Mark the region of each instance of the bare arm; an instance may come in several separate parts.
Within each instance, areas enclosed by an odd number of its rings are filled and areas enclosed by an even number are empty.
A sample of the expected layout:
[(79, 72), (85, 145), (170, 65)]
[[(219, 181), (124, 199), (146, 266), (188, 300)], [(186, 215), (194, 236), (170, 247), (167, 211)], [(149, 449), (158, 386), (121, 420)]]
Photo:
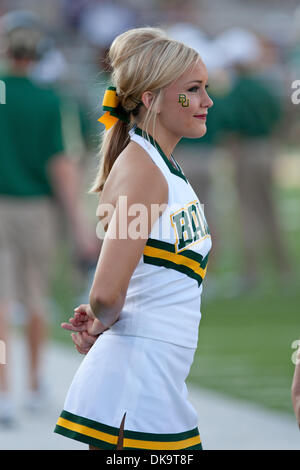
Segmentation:
[[(91, 309), (95, 315), (106, 327), (110, 327), (117, 319), (123, 307), (129, 282), (142, 254), (151, 229), (156, 219), (151, 216), (151, 204), (168, 204), (168, 187), (167, 182), (158, 167), (154, 165), (151, 159), (143, 150), (135, 149), (131, 147), (130, 151), (126, 149), (116, 162), (106, 183), (106, 192), (113, 191), (115, 202), (115, 209), (111, 218), (103, 243), (90, 293), (90, 303)], [(143, 232), (141, 238), (135, 238), (133, 221), (141, 214), (141, 221)], [(134, 209), (133, 204), (140, 204), (136, 206), (137, 212), (130, 216), (130, 210)]]
[(79, 225), (79, 215), (78, 211), (79, 201), (79, 190), (80, 186), (79, 169), (75, 163), (69, 158), (63, 154), (59, 154), (51, 159), (48, 165), (48, 171), (53, 189), (55, 194), (62, 205), (69, 223), (74, 227)]
[(52, 158), (49, 163), (47, 168), (51, 184), (54, 192), (62, 207), (66, 217), (76, 245), (81, 255), (89, 257), (92, 259), (99, 253), (99, 246), (97, 250), (97, 243), (96, 235), (91, 234), (91, 228), (80, 206), (80, 191), (81, 181), (80, 167), (63, 153)]

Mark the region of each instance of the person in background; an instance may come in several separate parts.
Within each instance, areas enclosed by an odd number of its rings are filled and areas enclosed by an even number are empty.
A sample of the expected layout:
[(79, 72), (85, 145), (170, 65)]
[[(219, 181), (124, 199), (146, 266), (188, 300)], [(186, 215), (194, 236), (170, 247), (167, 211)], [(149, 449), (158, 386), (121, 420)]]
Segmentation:
[(229, 149), (233, 158), (235, 183), (237, 194), (244, 259), (240, 284), (237, 288), (238, 292), (258, 287), (259, 281), (259, 260), (262, 254), (270, 251), (279, 276), (282, 282), (289, 282), (291, 278), (291, 266), (285, 243), (282, 237), (281, 231), (273, 196), (273, 167), (276, 156), (275, 136), (276, 130), (280, 124), (282, 115), (280, 99), (268, 84), (261, 78), (260, 69), (263, 65), (260, 43), (256, 35), (246, 30), (235, 28), (221, 34), (217, 40), (230, 55), (228, 61), (233, 73), (232, 87), (227, 96), (227, 113), (223, 123), (224, 132), (230, 137)]
[(286, 77), (285, 88), (288, 94), (287, 99), (287, 120), (286, 118), (287, 125), (285, 130), (289, 138), (291, 143), (297, 147), (299, 146), (300, 122), (299, 103), (300, 93), (299, 89), (300, 71), (300, 5), (298, 5), (291, 19), (291, 25), (289, 33), (289, 39), (286, 51), (285, 60), (285, 79)]
[(44, 403), (43, 378), (41, 367), (41, 356), (47, 335), (47, 303), (56, 245), (57, 228), (56, 207), (61, 207), (70, 229), (73, 244), (82, 259), (96, 259), (98, 254), (96, 235), (92, 233), (81, 211), (79, 201), (79, 168), (74, 160), (65, 155), (60, 112), (60, 101), (57, 94), (49, 88), (40, 86), (29, 78), (31, 69), (39, 58), (43, 39), (43, 30), (37, 17), (29, 12), (15, 11), (6, 14), (0, 20), (0, 31), (4, 40), (8, 70), (0, 79), (5, 84), (6, 104), (0, 106), (0, 279), (0, 339), (5, 342), (8, 352), (6, 365), (0, 365), (0, 423), (10, 424), (14, 421), (15, 413), (8, 371), (10, 365), (9, 342), (10, 316), (14, 301), (20, 302), (27, 314), (27, 334), (29, 353), (29, 388), (26, 403), (31, 410), (41, 409)]

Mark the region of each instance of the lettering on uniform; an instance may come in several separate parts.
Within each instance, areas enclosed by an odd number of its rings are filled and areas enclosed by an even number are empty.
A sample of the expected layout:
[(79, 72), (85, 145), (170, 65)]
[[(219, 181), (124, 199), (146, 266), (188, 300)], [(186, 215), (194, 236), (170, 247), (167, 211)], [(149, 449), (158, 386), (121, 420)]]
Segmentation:
[(175, 246), (176, 252), (180, 251), (201, 240), (205, 237), (210, 234), (208, 226), (201, 206), (198, 201), (194, 201), (174, 213), (170, 215), (171, 219), (171, 223), (175, 232), (176, 244)]

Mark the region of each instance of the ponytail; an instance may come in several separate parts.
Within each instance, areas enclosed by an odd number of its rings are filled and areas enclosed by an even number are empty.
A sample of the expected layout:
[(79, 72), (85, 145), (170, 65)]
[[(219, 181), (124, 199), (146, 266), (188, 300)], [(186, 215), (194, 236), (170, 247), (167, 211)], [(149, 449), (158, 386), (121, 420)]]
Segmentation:
[(100, 148), (100, 161), (96, 178), (88, 192), (89, 194), (102, 192), (105, 182), (117, 158), (127, 145), (129, 141), (129, 133), (130, 125), (120, 120), (119, 120), (108, 130), (104, 130), (102, 134), (102, 140)]

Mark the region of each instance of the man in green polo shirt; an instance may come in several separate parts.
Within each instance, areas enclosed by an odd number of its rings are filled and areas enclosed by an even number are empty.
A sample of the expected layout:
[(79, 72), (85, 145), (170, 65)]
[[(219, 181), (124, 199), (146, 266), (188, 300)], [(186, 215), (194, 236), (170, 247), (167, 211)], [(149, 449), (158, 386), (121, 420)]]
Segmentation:
[(232, 139), (230, 148), (234, 167), (234, 176), (237, 194), (237, 201), (240, 214), (240, 221), (244, 262), (241, 268), (241, 277), (236, 289), (236, 294), (259, 287), (263, 272), (260, 272), (261, 260), (265, 260), (266, 252), (271, 254), (281, 282), (289, 283), (292, 278), (292, 269), (286, 242), (282, 234), (277, 210), (273, 196), (273, 166), (277, 153), (275, 137), (280, 128), (283, 111), (280, 95), (270, 75), (268, 81), (263, 76), (269, 76), (264, 68), (264, 55), (260, 40), (253, 33), (235, 28), (226, 34), (228, 39), (226, 43), (227, 50), (232, 52), (231, 66), (234, 78), (231, 89), (225, 101), (227, 112), (223, 124), (224, 132), (228, 133)]
[[(20, 301), (28, 314), (29, 378), (29, 405), (34, 409), (42, 400), (40, 361), (40, 354), (45, 340), (47, 305), (46, 301), (49, 291), (50, 276), (53, 268), (52, 261), (55, 253), (57, 221), (55, 203), (60, 202), (68, 221), (77, 251), (82, 258), (95, 258), (97, 250), (97, 238), (88, 229), (78, 208), (79, 169), (73, 160), (64, 155), (64, 148), (60, 110), (60, 99), (53, 90), (39, 86), (28, 78), (32, 66), (39, 57), (39, 52), (43, 37), (43, 33), (37, 20), (31, 13), (11, 12), (0, 19), (0, 29), (4, 35), (8, 65), (8, 72), (0, 77), (1, 83), (5, 85), (5, 104), (0, 104), (0, 305), (0, 340), (8, 346), (9, 336), (9, 314), (13, 301)], [(9, 348), (7, 348), (7, 365), (0, 365), (0, 422), (8, 424), (13, 420), (13, 406), (9, 392), (8, 369), (10, 363)]]

